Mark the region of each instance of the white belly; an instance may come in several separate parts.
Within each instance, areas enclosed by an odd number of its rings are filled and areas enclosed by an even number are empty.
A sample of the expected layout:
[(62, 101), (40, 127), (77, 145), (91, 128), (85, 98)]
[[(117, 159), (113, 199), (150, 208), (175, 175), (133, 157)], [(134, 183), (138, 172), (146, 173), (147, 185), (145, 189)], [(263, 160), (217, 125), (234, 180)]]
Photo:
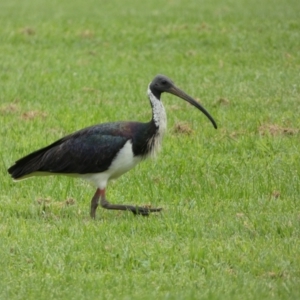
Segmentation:
[(109, 169), (101, 173), (87, 174), (80, 175), (80, 177), (93, 183), (97, 188), (103, 189), (106, 187), (107, 183), (110, 179), (114, 179), (120, 176), (128, 171), (137, 165), (143, 158), (139, 156), (134, 156), (132, 148), (132, 141), (128, 140), (123, 147), (118, 153), (109, 168)]

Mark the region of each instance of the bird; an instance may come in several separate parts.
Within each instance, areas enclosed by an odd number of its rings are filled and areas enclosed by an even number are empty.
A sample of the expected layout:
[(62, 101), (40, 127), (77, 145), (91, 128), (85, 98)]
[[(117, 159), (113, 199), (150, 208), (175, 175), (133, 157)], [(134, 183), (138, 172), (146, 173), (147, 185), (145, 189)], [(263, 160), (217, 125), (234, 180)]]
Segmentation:
[(186, 101), (201, 111), (211, 122), (216, 130), (217, 125), (214, 119), (202, 105), (175, 85), (171, 79), (164, 75), (156, 75), (148, 86), (147, 92), (152, 110), (152, 117), (150, 121), (145, 123), (141, 122), (125, 121), (98, 124), (80, 130), (63, 137), (49, 145), (33, 152), (18, 160), (7, 170), (11, 177), (16, 181), (35, 176), (48, 175), (64, 175), (81, 178), (90, 182), (96, 187), (96, 191), (91, 200), (90, 207), (90, 216), (95, 220), (97, 207), (100, 205), (103, 209), (130, 211), (136, 215), (146, 216), (154, 212), (160, 212), (163, 208), (156, 208), (132, 205), (112, 204), (106, 199), (106, 188), (109, 181), (122, 175), (150, 156), (155, 156), (160, 149), (167, 125), (166, 112), (161, 100), (162, 92), (172, 94)]

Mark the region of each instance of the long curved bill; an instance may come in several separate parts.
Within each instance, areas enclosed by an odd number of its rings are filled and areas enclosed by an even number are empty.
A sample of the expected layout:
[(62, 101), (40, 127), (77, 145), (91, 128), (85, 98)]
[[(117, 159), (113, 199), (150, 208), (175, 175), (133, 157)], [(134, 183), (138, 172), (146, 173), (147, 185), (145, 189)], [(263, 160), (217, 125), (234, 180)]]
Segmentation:
[(186, 93), (175, 86), (173, 86), (166, 91), (167, 92), (179, 97), (184, 100), (188, 102), (192, 105), (194, 106), (204, 113), (207, 117), (212, 123), (215, 129), (217, 129), (217, 125), (214, 119), (213, 118), (203, 106), (191, 97), (188, 95)]

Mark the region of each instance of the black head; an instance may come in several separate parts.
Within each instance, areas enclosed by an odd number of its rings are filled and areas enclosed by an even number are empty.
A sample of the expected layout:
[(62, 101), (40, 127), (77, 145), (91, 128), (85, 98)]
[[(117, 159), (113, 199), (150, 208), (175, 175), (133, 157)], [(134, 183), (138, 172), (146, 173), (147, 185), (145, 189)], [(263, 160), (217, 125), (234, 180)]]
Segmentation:
[(157, 75), (152, 81), (150, 84), (150, 88), (153, 94), (159, 99), (160, 99), (160, 97), (161, 93), (166, 92), (168, 92), (169, 89), (174, 86), (172, 80), (167, 77), (163, 75)]
[(161, 93), (166, 92), (175, 95), (188, 102), (197, 108), (205, 114), (209, 119), (212, 123), (215, 128), (217, 128), (217, 124), (216, 123), (212, 117), (206, 110), (203, 106), (194, 99), (188, 95), (183, 91), (175, 86), (171, 79), (163, 75), (157, 75), (152, 81), (149, 86), (149, 87), (151, 91), (157, 99), (160, 99)]

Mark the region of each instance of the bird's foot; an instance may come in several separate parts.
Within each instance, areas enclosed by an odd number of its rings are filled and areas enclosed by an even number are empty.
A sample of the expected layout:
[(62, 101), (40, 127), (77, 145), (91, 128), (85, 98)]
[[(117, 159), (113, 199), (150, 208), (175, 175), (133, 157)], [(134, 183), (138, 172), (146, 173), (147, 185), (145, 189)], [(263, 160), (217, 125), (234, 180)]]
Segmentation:
[(159, 212), (163, 209), (161, 208), (151, 208), (150, 206), (146, 206), (142, 207), (130, 205), (115, 204), (111, 204), (105, 197), (105, 190), (103, 190), (97, 189), (97, 190), (91, 202), (91, 217), (95, 219), (95, 212), (99, 202), (99, 197), (101, 197), (100, 204), (103, 208), (111, 210), (117, 210), (130, 211), (135, 215), (149, 216), (150, 213), (155, 212)]
[(130, 207), (129, 210), (135, 215), (149, 216), (150, 213), (157, 212), (159, 212), (163, 209), (161, 208), (152, 208), (145, 206), (147, 207)]

